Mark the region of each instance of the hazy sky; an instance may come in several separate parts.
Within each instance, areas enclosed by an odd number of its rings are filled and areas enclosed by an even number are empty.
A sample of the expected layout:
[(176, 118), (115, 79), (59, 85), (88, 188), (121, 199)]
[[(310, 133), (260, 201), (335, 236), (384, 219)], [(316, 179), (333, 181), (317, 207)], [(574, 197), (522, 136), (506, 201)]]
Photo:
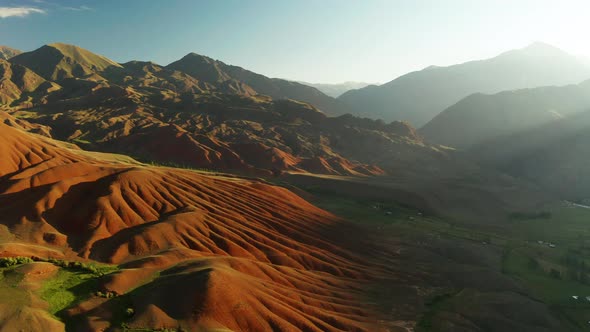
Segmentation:
[(165, 65), (191, 52), (196, 52), (270, 76), (314, 82), (332, 82), (353, 81), (386, 82), (402, 74), (434, 64), (445, 65), (494, 56), (506, 50), (523, 47), (534, 41), (544, 41), (577, 55), (590, 54), (590, 0), (381, 0), (212, 0), (208, 1), (106, 0), (83, 0), (79, 1), (53, 0), (0, 0), (0, 43), (26, 51), (57, 41), (79, 45), (120, 62), (131, 60), (149, 60)]

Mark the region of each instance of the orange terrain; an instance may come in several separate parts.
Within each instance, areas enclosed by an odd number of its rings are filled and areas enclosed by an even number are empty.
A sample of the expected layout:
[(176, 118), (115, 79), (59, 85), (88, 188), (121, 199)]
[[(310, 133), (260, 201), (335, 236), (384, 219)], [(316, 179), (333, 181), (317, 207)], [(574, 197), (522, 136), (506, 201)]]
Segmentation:
[[(241, 331), (375, 331), (376, 314), (363, 298), (362, 283), (376, 276), (378, 268), (367, 269), (367, 258), (372, 249), (362, 231), (329, 213), (312, 205), (290, 191), (255, 180), (226, 175), (133, 164), (123, 157), (86, 152), (42, 136), (32, 134), (6, 124), (0, 124), (0, 219), (8, 234), (0, 249), (2, 256), (64, 257), (77, 260), (90, 260), (120, 265), (119, 271), (101, 277), (100, 284), (104, 291), (128, 295), (135, 313), (127, 323), (132, 328), (182, 328), (186, 330), (207, 329)], [(77, 319), (73, 330), (100, 330), (112, 328), (115, 301), (107, 298), (91, 297), (67, 310), (66, 315)]]

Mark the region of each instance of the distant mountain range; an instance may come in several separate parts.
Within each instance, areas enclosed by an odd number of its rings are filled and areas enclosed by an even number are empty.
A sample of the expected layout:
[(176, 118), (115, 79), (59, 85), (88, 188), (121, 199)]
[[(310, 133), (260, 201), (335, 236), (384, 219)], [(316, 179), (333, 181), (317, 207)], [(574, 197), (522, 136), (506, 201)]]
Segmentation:
[(540, 184), (546, 189), (557, 194), (563, 198), (575, 201), (583, 201), (588, 205), (590, 197), (590, 102), (585, 111), (547, 124), (494, 139), (478, 145), (467, 151), (468, 155), (479, 161), (483, 165), (498, 169), (508, 174), (530, 180)]
[(353, 114), (373, 118), (380, 118), (386, 121), (397, 120), (405, 120), (417, 127), (421, 127), (445, 109), (474, 93), (496, 93), (501, 91), (544, 86), (556, 86), (579, 83), (590, 78), (590, 67), (578, 58), (550, 45), (539, 43), (535, 43), (525, 48), (506, 52), (494, 58), (444, 67), (431, 66), (423, 70), (404, 75), (388, 83), (378, 86), (370, 86), (357, 90), (348, 91), (337, 99), (347, 105)]
[(486, 168), (494, 169), (512, 176), (537, 183), (547, 190), (569, 200), (588, 202), (590, 195), (590, 80), (578, 84), (559, 87), (543, 87), (502, 92), (492, 95), (474, 94), (453, 105), (437, 116), (418, 132), (428, 141), (451, 146), (462, 150), (464, 156), (471, 158)]
[(479, 94), (474, 94), (465, 98), (442, 112), (419, 131), (429, 141), (461, 149), (466, 149), (496, 138), (541, 126), (551, 122), (585, 110), (590, 110), (590, 81), (586, 81), (578, 85), (571, 85), (560, 87), (543, 87), (501, 92), (493, 95)]
[(298, 83), (310, 86), (316, 88), (325, 94), (331, 97), (336, 98), (348, 91), (351, 90), (363, 88), (367, 86), (372, 85), (372, 83), (358, 82), (348, 82), (331, 84), (321, 83), (311, 83), (300, 81)]
[(0, 45), (0, 60), (7, 60), (23, 52), (20, 52), (22, 51), (5, 46)]
[[(407, 172), (426, 168), (435, 175), (455, 152), (438, 144), (471, 151), (504, 138), (534, 130), (590, 109), (590, 81), (575, 85), (506, 91), (491, 95), (477, 93), (464, 98), (444, 111), (418, 132), (405, 122), (388, 123), (349, 115), (329, 117), (308, 100), (316, 99), (338, 106), (337, 101), (314, 88), (298, 83), (268, 77), (192, 53), (167, 66), (143, 61), (132, 61), (121, 64), (73, 45), (52, 44), (0, 61), (0, 106), (17, 119), (25, 117), (31, 123), (28, 130), (80, 145), (91, 150), (129, 154), (144, 161), (201, 168), (238, 171), (250, 174), (279, 174), (285, 172), (306, 172), (341, 175), (370, 175)], [(534, 45), (526, 49), (509, 52), (497, 58), (463, 65), (454, 68), (473, 68), (505, 66), (513, 58), (515, 65), (527, 59), (538, 59), (525, 72), (537, 70), (540, 63), (563, 62), (564, 53), (544, 45)], [(423, 72), (438, 71), (448, 73), (453, 67), (428, 69)], [(462, 168), (461, 161), (448, 168), (452, 173)], [(564, 72), (574, 76), (572, 67), (564, 66)], [(417, 103), (434, 98), (416, 98)], [(554, 68), (545, 72), (555, 74)]]
[[(152, 62), (132, 61), (121, 64), (76, 46), (58, 43), (43, 46), (39, 49), (21, 54), (3, 62), (3, 84), (0, 88), (0, 97), (13, 115), (27, 114), (28, 121), (43, 126), (45, 135), (79, 144), (91, 150), (129, 154), (141, 160), (192, 167), (228, 170), (258, 174), (270, 174), (288, 171), (348, 175), (367, 175), (382, 174), (386, 169), (419, 159), (439, 158), (445, 153), (423, 143), (413, 128), (402, 122), (385, 123), (351, 116), (329, 117), (314, 106), (319, 103), (336, 101), (314, 88), (290, 81), (270, 78), (193, 53), (167, 66), (161, 66)], [(377, 159), (383, 167), (364, 162)], [(391, 155), (392, 150), (405, 152)]]

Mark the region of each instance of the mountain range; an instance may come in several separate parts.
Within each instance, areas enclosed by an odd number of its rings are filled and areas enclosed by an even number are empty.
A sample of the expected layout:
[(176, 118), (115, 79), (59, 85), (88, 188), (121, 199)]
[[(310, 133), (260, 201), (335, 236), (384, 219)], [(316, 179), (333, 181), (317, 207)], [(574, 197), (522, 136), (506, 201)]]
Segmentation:
[[(147, 61), (117, 62), (74, 45), (56, 43), (0, 61), (0, 245), (0, 295), (12, 302), (0, 304), (0, 329), (16, 330), (26, 324), (31, 330), (80, 331), (126, 330), (311, 331), (560, 331), (586, 326), (586, 313), (560, 297), (548, 298), (536, 288), (536, 281), (578, 289), (581, 277), (568, 273), (558, 250), (536, 246), (539, 232), (566, 252), (569, 243), (585, 240), (577, 229), (571, 237), (568, 218), (558, 214), (561, 199), (581, 200), (590, 190), (578, 176), (586, 176), (590, 150), (585, 146), (590, 119), (586, 110), (588, 83), (463, 96), (419, 131), (403, 120), (388, 122), (349, 114), (342, 102), (302, 83), (270, 78), (193, 52), (166, 66)], [(464, 83), (475, 83), (473, 75), (490, 75), (487, 86), (509, 91), (519, 75), (500, 80), (498, 71), (531, 62), (519, 72), (537, 82), (555, 79), (555, 86), (577, 76), (575, 63), (557, 70), (569, 57), (546, 45), (538, 44), (488, 60), (445, 68), (430, 68), (412, 77), (440, 72), (440, 80), (424, 84), (431, 91), (456, 69)], [(417, 104), (438, 98), (414, 97)], [(556, 225), (567, 230), (554, 237)], [(572, 247), (583, 252), (583, 241)], [(356, 94), (375, 86), (344, 93)]]
[(421, 127), (445, 109), (474, 93), (497, 93), (502, 91), (543, 86), (558, 86), (579, 83), (590, 78), (590, 67), (578, 58), (552, 46), (542, 43), (534, 43), (525, 48), (506, 52), (490, 59), (473, 61), (446, 67), (431, 66), (423, 70), (410, 73), (382, 85), (372, 86), (346, 92), (338, 98), (355, 115), (382, 119), (386, 121), (396, 120), (407, 121), (417, 127)]
[[(310, 171), (328, 174), (380, 174), (385, 171), (379, 166), (364, 162), (391, 149), (406, 149), (408, 154), (391, 156), (383, 167), (415, 158), (414, 154), (430, 158), (442, 153), (434, 147), (424, 145), (414, 129), (401, 122), (386, 124), (376, 121), (346, 116), (335, 118), (329, 117), (312, 105), (286, 97), (282, 91), (314, 91), (322, 95), (318, 90), (296, 83), (272, 79), (192, 53), (165, 67), (153, 63), (136, 61), (120, 64), (72, 45), (52, 44), (12, 58), (7, 66), (17, 68), (33, 68), (27, 81), (35, 82), (22, 87), (22, 79), (15, 78), (15, 93), (4, 92), (5, 99), (11, 101), (14, 115), (28, 114), (28, 120), (50, 127), (53, 137), (81, 144), (86, 148), (107, 152), (126, 153), (143, 160), (202, 168), (254, 172)], [(276, 98), (260, 93), (260, 89), (274, 93)]]
[(590, 110), (590, 81), (586, 81), (580, 84), (557, 87), (541, 87), (537, 88), (507, 91), (492, 95), (476, 94), (467, 97), (440, 113), (420, 130), (421, 134), (430, 141), (457, 148), (466, 149), (497, 138), (510, 135), (538, 127), (583, 111)]

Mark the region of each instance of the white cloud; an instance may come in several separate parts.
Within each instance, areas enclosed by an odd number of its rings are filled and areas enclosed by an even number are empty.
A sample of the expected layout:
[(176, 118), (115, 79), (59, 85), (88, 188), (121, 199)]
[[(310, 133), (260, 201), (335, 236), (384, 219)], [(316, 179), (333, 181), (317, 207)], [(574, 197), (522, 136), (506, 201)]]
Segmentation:
[(87, 6), (71, 7), (63, 6), (65, 7), (60, 7), (61, 9), (75, 11), (86, 11), (93, 10), (92, 8)]
[(0, 7), (0, 18), (17, 17), (22, 17), (35, 13), (39, 13), (43, 14), (46, 13), (45, 10), (40, 9), (31, 7)]

